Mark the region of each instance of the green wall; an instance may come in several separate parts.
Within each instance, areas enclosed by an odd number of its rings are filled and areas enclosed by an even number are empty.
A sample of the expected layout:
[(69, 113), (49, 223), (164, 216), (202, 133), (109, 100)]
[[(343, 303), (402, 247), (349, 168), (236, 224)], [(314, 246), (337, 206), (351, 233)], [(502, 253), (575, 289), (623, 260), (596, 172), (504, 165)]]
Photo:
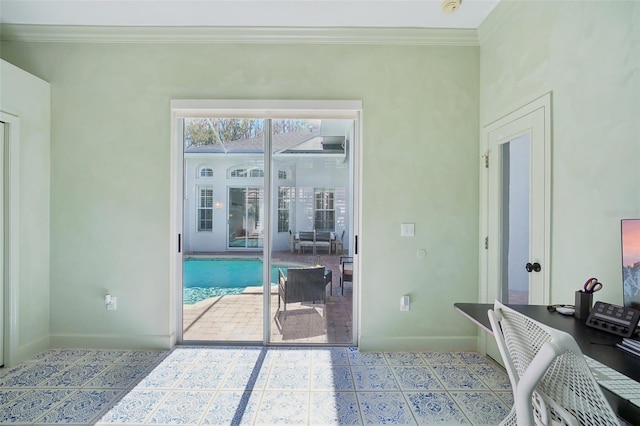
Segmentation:
[(620, 218), (640, 217), (640, 1), (605, 2), (601, 1), (523, 2), (501, 2), (480, 28), (480, 125), (484, 126), (547, 92), (552, 92), (552, 196), (551, 225), (551, 303), (573, 303), (575, 293), (588, 277), (597, 276), (604, 284), (604, 289), (597, 295), (597, 299), (622, 304), (622, 287), (620, 245)]
[[(455, 301), (477, 301), (478, 247), (478, 175), (479, 53), (477, 47), (411, 46), (142, 44), (5, 42), (2, 42), (2, 58), (52, 83), (51, 191), (51, 341), (55, 346), (164, 347), (171, 345), (172, 322), (169, 271), (170, 99), (354, 99), (364, 101), (363, 123), (361, 269), (361, 349), (474, 349), (476, 328), (451, 308)], [(107, 290), (118, 297), (118, 311), (110, 312), (104, 309), (103, 296)], [(400, 238), (400, 225), (403, 221), (417, 224), (415, 238)], [(401, 314), (398, 301), (404, 293), (412, 296), (411, 312)], [(416, 256), (419, 249), (428, 251), (425, 260)]]
[[(473, 348), (477, 329), (451, 308), (455, 301), (478, 300), (479, 129), (545, 93), (552, 92), (551, 302), (571, 303), (574, 292), (587, 277), (596, 275), (605, 284), (600, 299), (621, 303), (619, 219), (640, 216), (640, 3), (636, 1), (549, 2), (502, 2), (479, 29), (480, 47), (340, 45), (247, 45), (2, 42), (2, 58), (51, 83), (51, 214), (50, 331), (53, 345), (163, 347), (171, 344), (172, 323), (169, 272), (169, 99), (361, 99), (364, 105), (362, 174), (361, 287), (361, 349), (440, 349)], [(105, 311), (102, 296), (106, 290), (119, 297), (117, 312)], [(416, 237), (400, 238), (400, 223), (416, 223)], [(399, 312), (399, 298), (406, 293), (412, 296), (411, 312)], [(425, 260), (415, 256), (419, 249), (427, 250)]]

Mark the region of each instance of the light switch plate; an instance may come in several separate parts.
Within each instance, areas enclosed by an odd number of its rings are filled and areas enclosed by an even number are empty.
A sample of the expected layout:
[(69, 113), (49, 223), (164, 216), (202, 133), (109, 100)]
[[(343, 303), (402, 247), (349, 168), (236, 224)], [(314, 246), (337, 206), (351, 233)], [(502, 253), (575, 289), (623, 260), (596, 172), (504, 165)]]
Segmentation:
[(401, 224), (401, 236), (406, 237), (413, 237), (415, 234), (415, 224), (411, 223), (405, 223)]

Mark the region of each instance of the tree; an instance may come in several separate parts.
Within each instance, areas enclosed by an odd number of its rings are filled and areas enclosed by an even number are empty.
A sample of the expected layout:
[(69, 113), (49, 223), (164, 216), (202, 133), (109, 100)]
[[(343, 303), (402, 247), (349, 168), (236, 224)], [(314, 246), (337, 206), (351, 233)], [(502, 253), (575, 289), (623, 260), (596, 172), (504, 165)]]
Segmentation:
[(230, 119), (222, 118), (187, 118), (185, 121), (185, 144), (187, 147), (220, 144), (226, 142), (257, 137), (261, 135), (264, 127), (263, 120), (254, 119), (234, 118)]
[[(212, 145), (243, 139), (248, 139), (262, 136), (264, 129), (264, 120), (260, 119), (236, 118), (187, 118), (185, 121), (185, 147)], [(288, 119), (284, 120), (272, 120), (272, 130), (274, 134), (300, 131), (305, 130), (312, 126), (308, 120), (298, 119)]]

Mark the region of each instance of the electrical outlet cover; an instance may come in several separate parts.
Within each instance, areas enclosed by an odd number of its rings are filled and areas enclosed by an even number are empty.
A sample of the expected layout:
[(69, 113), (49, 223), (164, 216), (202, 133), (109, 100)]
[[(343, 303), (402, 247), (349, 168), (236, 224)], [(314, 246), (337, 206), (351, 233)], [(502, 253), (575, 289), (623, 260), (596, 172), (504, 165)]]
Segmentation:
[(413, 237), (415, 234), (415, 224), (411, 223), (403, 223), (405, 224), (401, 224), (401, 236), (406, 237)]
[(111, 303), (107, 305), (107, 310), (116, 310), (117, 308), (117, 298), (113, 296), (111, 298)]

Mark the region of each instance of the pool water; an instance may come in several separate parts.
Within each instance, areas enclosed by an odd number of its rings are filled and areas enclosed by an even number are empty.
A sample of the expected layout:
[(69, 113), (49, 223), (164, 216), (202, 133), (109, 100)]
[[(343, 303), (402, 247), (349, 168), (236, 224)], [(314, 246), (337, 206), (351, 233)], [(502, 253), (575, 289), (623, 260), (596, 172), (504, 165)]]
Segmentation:
[[(213, 297), (241, 293), (248, 287), (262, 287), (262, 274), (263, 262), (258, 259), (185, 259), (183, 265), (183, 304), (193, 304), (205, 299)], [(282, 268), (286, 274), (287, 265), (272, 265), (271, 272), (271, 282), (276, 283), (278, 279), (278, 268)]]

